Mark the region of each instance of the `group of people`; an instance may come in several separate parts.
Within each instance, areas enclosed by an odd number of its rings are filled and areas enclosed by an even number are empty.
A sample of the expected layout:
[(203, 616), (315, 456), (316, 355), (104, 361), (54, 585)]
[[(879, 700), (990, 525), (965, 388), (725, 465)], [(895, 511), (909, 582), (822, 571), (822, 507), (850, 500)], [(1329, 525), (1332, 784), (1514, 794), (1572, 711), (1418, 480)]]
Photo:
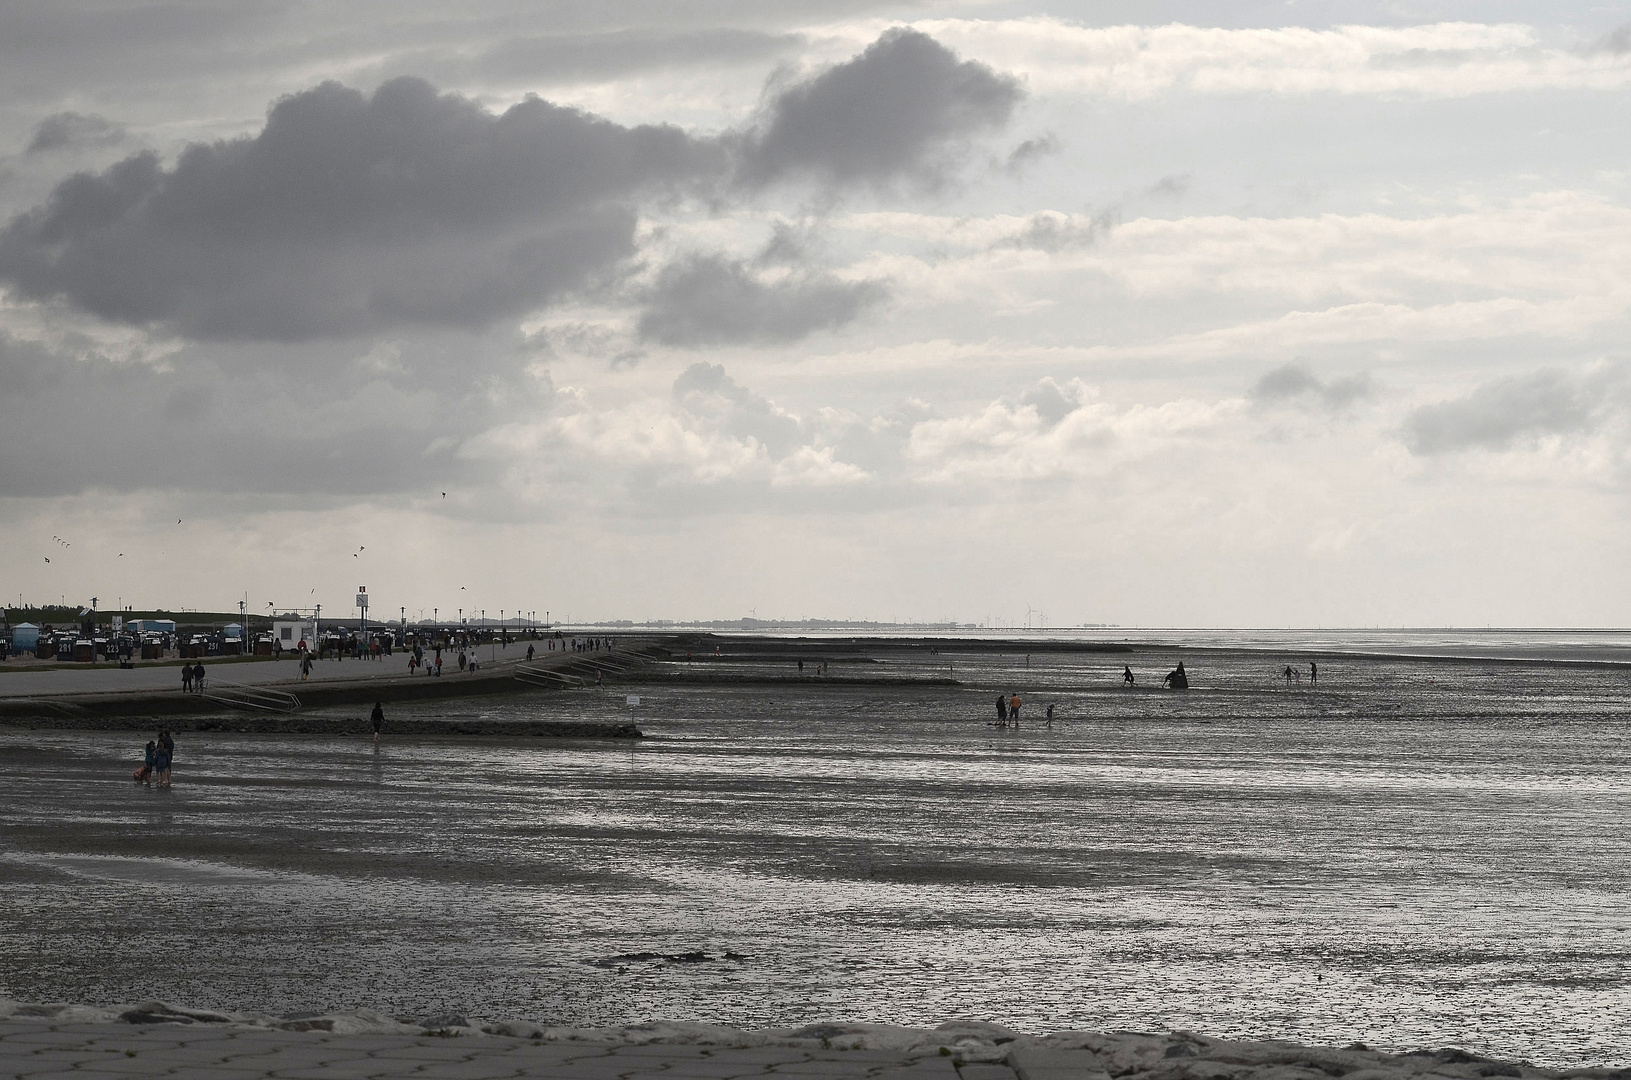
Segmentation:
[[(1176, 690), (1188, 690), (1188, 678), (1184, 663), (1180, 661), (1174, 670), (1163, 677), (1160, 685)], [(1123, 685), (1130, 688), (1136, 684), (1136, 677), (1129, 666), (1124, 665), (1122, 676)]]
[(156, 786), (166, 788), (171, 787), (171, 770), (175, 745), (169, 730), (160, 730), (156, 739), (146, 743), (144, 765), (134, 772), (133, 777), (136, 783), (149, 787)]
[[(561, 651), (588, 652), (593, 651), (610, 650), (614, 647), (612, 638), (596, 636), (567, 639), (563, 637), (558, 640)], [(551, 637), (548, 641), (548, 648), (552, 651), (556, 648), (557, 639)]]
[[(1288, 687), (1295, 683), (1300, 685), (1302, 680), (1300, 668), (1288, 664), (1283, 672), (1286, 683)], [(1318, 670), (1317, 662), (1311, 661), (1309, 665), (1309, 684), (1317, 684)]]
[[(1019, 726), (1022, 703), (1020, 695), (1013, 693), (1008, 695), (997, 695), (996, 699), (997, 719), (993, 725), (998, 727)], [(1046, 726), (1051, 727), (1054, 717), (1055, 705), (1049, 704), (1045, 711)]]
[(183, 692), (195, 692), (202, 693), (205, 684), (206, 672), (204, 665), (200, 662), (193, 665), (183, 664), (181, 669)]

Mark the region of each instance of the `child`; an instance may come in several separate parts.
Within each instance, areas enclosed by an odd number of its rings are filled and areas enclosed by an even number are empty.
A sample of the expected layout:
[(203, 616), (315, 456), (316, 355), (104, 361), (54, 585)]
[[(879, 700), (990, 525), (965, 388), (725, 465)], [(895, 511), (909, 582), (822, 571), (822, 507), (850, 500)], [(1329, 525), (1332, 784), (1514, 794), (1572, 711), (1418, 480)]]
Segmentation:
[(144, 766), (136, 771), (134, 775), (136, 782), (150, 787), (156, 759), (156, 743), (150, 740), (146, 745)]

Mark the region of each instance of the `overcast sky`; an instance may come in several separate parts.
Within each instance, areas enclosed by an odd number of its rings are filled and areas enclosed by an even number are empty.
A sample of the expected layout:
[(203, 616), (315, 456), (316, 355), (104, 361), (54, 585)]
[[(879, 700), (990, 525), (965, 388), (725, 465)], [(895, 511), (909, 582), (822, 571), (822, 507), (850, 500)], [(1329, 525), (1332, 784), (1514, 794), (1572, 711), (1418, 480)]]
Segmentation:
[(0, 533), (10, 600), (220, 608), (315, 605), (339, 616), (366, 583), (378, 614), (534, 609), (561, 618), (857, 618), (1161, 626), (1624, 625), (1631, 621), (1631, 4), (1500, 0), (1020, 3), (735, 2), (133, 3), (44, 0), (0, 5)]

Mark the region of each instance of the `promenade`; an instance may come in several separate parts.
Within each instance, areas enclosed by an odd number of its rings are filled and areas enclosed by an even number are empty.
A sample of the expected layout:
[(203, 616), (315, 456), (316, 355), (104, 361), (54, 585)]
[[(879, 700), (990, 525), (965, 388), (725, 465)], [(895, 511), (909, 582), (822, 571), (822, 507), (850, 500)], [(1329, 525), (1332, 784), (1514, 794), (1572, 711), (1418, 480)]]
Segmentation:
[(562, 1080), (732, 1080), (756, 1077), (798, 1077), (816, 1080), (1305, 1080), (1477, 1080), (1491, 1076), (1544, 1080), (1623, 1077), (1619, 1070), (1584, 1068), (1558, 1071), (1492, 1061), (1454, 1049), (1388, 1055), (1356, 1044), (1342, 1049), (1288, 1043), (1215, 1040), (1186, 1033), (1068, 1032), (1037, 1038), (987, 1023), (951, 1023), (932, 1030), (870, 1025), (829, 1024), (768, 1031), (745, 1031), (700, 1024), (652, 1024), (622, 1029), (558, 1029), (525, 1022), (474, 1026), (460, 1016), (403, 1025), (369, 1013), (262, 1019), (259, 1024), (149, 1001), (112, 1017), (109, 1011), (0, 1002), (0, 1076), (25, 1080), (93, 1076), (168, 1077), (174, 1080), (394, 1080), (409, 1077), (484, 1080), (513, 1077), (547, 1077)]
[[(36, 697), (140, 691), (181, 692), (181, 668), (175, 663), (149, 663), (122, 670), (116, 662), (105, 661), (94, 665), (64, 662), (49, 666), (0, 666), (0, 697)], [(290, 654), (279, 660), (262, 659), (228, 660), (217, 657), (191, 662), (204, 664), (210, 680), (225, 684), (270, 686), (288, 689), (312, 683), (407, 678), (409, 651), (399, 650), (379, 660), (315, 660), (307, 683), (300, 680), (298, 660)], [(524, 661), (528, 644), (533, 645), (540, 662), (561, 658), (563, 653), (547, 651), (546, 642), (514, 641), (508, 646), (482, 645), (473, 650), (483, 666)], [(459, 675), (456, 659), (459, 650), (444, 650), (444, 679)], [(413, 678), (435, 678), (421, 673)]]
[[(322, 730), (322, 724), (309, 710), (338, 706), (512, 693), (528, 689), (558, 689), (615, 677), (643, 665), (654, 653), (649, 641), (625, 639), (617, 650), (577, 652), (547, 649), (547, 642), (515, 642), (506, 647), (484, 644), (468, 651), (480, 668), (459, 669), (456, 650), (444, 650), (441, 675), (430, 674), (423, 667), (410, 675), (406, 651), (380, 659), (314, 660), (308, 679), (301, 679), (297, 660), (205, 662), (206, 680), (202, 692), (184, 692), (180, 665), (152, 664), (126, 669), (113, 665), (6, 671), (0, 674), (0, 724), (13, 722), (58, 727), (141, 729), (164, 717), (175, 730)], [(580, 730), (537, 730), (533, 734), (631, 735), (634, 729)], [(534, 648), (534, 659), (527, 661), (527, 646)]]

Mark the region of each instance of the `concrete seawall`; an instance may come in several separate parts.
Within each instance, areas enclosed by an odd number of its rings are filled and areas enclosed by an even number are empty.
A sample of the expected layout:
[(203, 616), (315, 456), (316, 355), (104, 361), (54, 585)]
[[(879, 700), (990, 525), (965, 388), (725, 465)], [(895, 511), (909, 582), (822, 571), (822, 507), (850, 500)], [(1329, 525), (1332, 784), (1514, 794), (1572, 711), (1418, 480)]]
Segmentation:
[[(542, 653), (529, 662), (512, 660), (483, 664), (476, 672), (444, 667), (444, 675), (407, 674), (393, 664), (387, 673), (382, 664), (355, 660), (348, 666), (359, 674), (337, 673), (323, 660), (322, 678), (239, 683), (212, 669), (201, 693), (149, 688), (0, 697), (0, 725), (40, 729), (143, 730), (159, 725), (178, 731), (295, 732), (342, 734), (358, 730), (355, 720), (310, 715), (309, 710), (503, 694), (542, 693), (592, 683), (597, 675), (609, 682), (638, 671), (667, 654), (650, 642), (637, 642), (613, 651), (582, 653)], [(572, 737), (639, 738), (640, 732), (634, 724), (540, 721), (523, 724), (422, 720), (392, 724), (397, 734), (512, 735)]]

